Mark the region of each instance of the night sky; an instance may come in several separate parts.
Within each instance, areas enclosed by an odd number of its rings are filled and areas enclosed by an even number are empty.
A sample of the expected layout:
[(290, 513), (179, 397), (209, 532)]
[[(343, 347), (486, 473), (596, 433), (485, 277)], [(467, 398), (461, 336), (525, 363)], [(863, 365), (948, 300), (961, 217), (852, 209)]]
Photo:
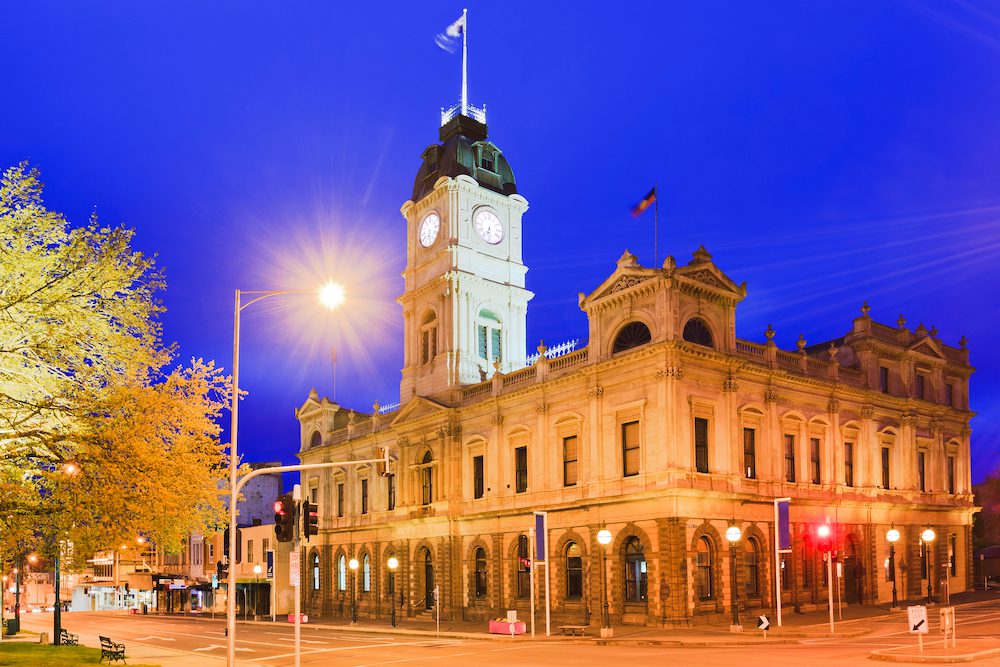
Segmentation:
[[(524, 217), (524, 253), (533, 300), (528, 313), (529, 347), (587, 335), (575, 294), (593, 290), (611, 271), (625, 247), (653, 264), (653, 216), (632, 220), (628, 209), (657, 182), (660, 189), (660, 251), (685, 263), (701, 243), (734, 281), (747, 281), (749, 294), (737, 312), (737, 336), (759, 341), (771, 322), (779, 345), (790, 350), (801, 333), (813, 344), (844, 334), (866, 298), (876, 320), (892, 324), (903, 312), (910, 328), (936, 325), (948, 345), (967, 335), (975, 372), (972, 389), (974, 482), (1000, 464), (1000, 316), (1000, 5), (972, 1), (839, 1), (833, 2), (469, 3), (470, 102), (487, 105), (491, 138), (504, 152), (531, 207)], [(332, 315), (306, 297), (278, 297), (244, 310), (240, 384), (251, 393), (240, 410), (240, 445), (248, 459), (295, 461), (299, 434), (293, 413), (314, 386), (324, 396), (334, 391), (330, 348), (337, 346), (336, 399), (361, 411), (397, 400), (402, 351), (399, 275), (405, 264), (405, 225), (398, 208), (409, 198), (423, 148), (437, 140), (440, 108), (458, 101), (462, 56), (437, 49), (433, 38), (461, 15), (461, 3), (173, 2), (7, 2), (0, 9), (0, 48), (4, 74), (0, 107), (0, 166), (27, 160), (42, 169), (48, 206), (81, 225), (95, 209), (103, 222), (136, 228), (138, 248), (157, 255), (167, 275), (165, 340), (178, 342), (181, 358), (204, 357), (232, 367), (233, 290), (312, 288), (331, 276), (347, 283), (349, 303)]]

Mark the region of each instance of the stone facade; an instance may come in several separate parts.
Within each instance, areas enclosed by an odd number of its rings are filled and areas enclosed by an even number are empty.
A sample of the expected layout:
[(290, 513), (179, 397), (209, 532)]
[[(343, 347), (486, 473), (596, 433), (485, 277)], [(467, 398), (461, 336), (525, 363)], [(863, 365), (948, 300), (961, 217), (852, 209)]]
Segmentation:
[[(320, 568), (306, 584), (305, 611), (313, 616), (350, 614), (350, 591), (355, 590), (359, 616), (386, 618), (393, 604), (401, 617), (429, 615), (438, 587), (443, 618), (485, 619), (530, 608), (522, 559), (533, 511), (547, 511), (549, 521), (550, 598), (555, 623), (600, 624), (605, 580), (612, 623), (683, 626), (728, 618), (735, 558), (736, 586), (742, 609), (774, 607), (774, 498), (791, 497), (792, 552), (782, 559), (783, 605), (805, 608), (827, 601), (826, 565), (817, 549), (816, 526), (829, 522), (833, 526), (840, 596), (848, 604), (887, 602), (891, 596), (886, 531), (894, 525), (903, 535), (896, 545), (897, 584), (900, 598), (919, 597), (926, 589), (921, 530), (933, 526), (938, 538), (930, 546), (931, 585), (946, 575), (952, 593), (971, 587), (970, 526), (974, 509), (970, 483), (968, 380), (972, 370), (964, 340), (958, 347), (945, 345), (934, 330), (874, 322), (866, 305), (843, 337), (811, 346), (801, 339), (795, 352), (776, 347), (773, 328), (765, 332), (766, 343), (736, 338), (736, 308), (746, 295), (700, 247), (685, 266), (668, 257), (662, 267), (643, 267), (626, 251), (613, 273), (579, 303), (590, 324), (587, 347), (528, 366), (496, 359), (488, 380), (469, 384), (468, 368), (484, 368), (470, 337), (475, 337), (480, 306), (500, 289), (477, 276), (475, 262), (464, 263), (461, 274), (441, 258), (462, 262), (471, 252), (491, 255), (490, 275), (499, 275), (504, 261), (521, 280), (524, 268), (517, 243), (502, 252), (486, 249), (468, 227), (479, 204), (502, 208), (495, 200), (517, 196), (509, 208), (522, 213), (527, 203), (518, 195), (478, 192), (473, 178), (441, 177), (427, 201), (407, 202), (409, 256), (403, 297), (406, 351), (400, 406), (387, 413), (348, 411), (313, 392), (298, 410), (303, 464), (375, 458), (378, 448), (389, 447), (394, 463), (391, 477), (381, 477), (372, 466), (351, 466), (303, 475), (303, 485), (320, 503), (319, 543), (304, 552), (304, 569)], [(505, 314), (497, 319), (506, 346), (523, 346), (522, 307), (531, 295), (515, 284)], [(421, 217), (430, 200), (449, 229), (429, 248), (416, 241)], [(427, 355), (420, 322), (440, 322)], [(390, 555), (399, 558), (394, 595), (388, 595)], [(724, 534), (735, 523), (743, 532), (732, 551)], [(596, 541), (599, 529), (613, 533), (607, 550)], [(356, 557), (361, 565), (354, 577), (346, 564)]]

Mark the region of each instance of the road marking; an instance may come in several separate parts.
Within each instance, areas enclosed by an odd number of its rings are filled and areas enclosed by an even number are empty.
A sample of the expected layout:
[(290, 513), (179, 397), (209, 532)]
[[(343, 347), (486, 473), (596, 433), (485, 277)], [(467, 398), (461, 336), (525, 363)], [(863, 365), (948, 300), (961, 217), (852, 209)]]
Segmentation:
[[(225, 649), (229, 648), (225, 645), (217, 645), (213, 644), (206, 647), (200, 647), (192, 649), (195, 651), (207, 651), (215, 649)], [(244, 651), (255, 652), (255, 649), (239, 647), (235, 647), (235, 651)]]
[(149, 636), (144, 637), (138, 637), (132, 639), (135, 641), (154, 640), (167, 641), (176, 641), (173, 637)]
[[(329, 643), (325, 641), (319, 641), (303, 639), (299, 639), (300, 642), (306, 644), (315, 644), (328, 645)], [(295, 637), (289, 637), (283, 636), (278, 638), (280, 642), (281, 641), (295, 641)]]
[[(302, 652), (303, 655), (312, 654), (355, 650), (370, 649), (375, 648), (384, 649), (388, 646), (384, 643), (357, 645), (329, 648), (310, 648)], [(252, 659), (254, 661), (272, 660), (294, 656), (295, 652), (282, 654)], [(419, 646), (427, 644), (426, 639), (421, 641), (403, 642), (398, 642), (391, 645), (393, 646)], [(426, 657), (422, 658), (426, 660)]]
[[(411, 662), (419, 660), (424, 661), (428, 659), (426, 656), (416, 657), (383, 661), (375, 663), (360, 664), (355, 667), (373, 667), (376, 665), (383, 665), (407, 662)], [(522, 650), (528, 648), (557, 648), (554, 646), (544, 646), (526, 643), (513, 646), (498, 648), (484, 649), (491, 652), (518, 650)], [(479, 654), (483, 651), (472, 651), (468, 652), (439, 657), (452, 658)]]

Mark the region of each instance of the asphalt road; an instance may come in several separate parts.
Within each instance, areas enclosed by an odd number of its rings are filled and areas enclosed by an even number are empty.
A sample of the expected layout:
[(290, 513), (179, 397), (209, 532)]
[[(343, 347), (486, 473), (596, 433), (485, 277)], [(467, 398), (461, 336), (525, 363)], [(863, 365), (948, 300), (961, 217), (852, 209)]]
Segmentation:
[[(841, 628), (867, 627), (869, 634), (851, 639), (808, 639), (796, 644), (726, 646), (721, 644), (690, 648), (636, 645), (596, 646), (591, 640), (561, 641), (438, 639), (431, 637), (367, 633), (302, 626), (302, 666), (373, 667), (381, 665), (508, 667), (599, 665), (694, 665), (698, 667), (728, 667), (739, 664), (784, 667), (843, 667), (847, 665), (875, 665), (867, 658), (872, 650), (916, 643), (916, 638), (907, 632), (905, 612), (888, 617), (842, 623)], [(224, 665), (226, 644), (222, 620), (150, 616), (130, 616), (97, 612), (65, 613), (63, 626), (80, 635), (82, 644), (98, 646), (97, 635), (107, 635), (144, 654), (129, 660), (158, 662), (166, 667), (185, 665)], [(284, 666), (293, 664), (293, 629), (287, 625), (239, 625), (237, 632), (237, 658), (241, 665)], [(956, 614), (959, 639), (1000, 636), (1000, 601), (959, 606)], [(24, 615), (24, 629), (52, 632), (51, 613)], [(930, 631), (924, 641), (940, 640), (936, 607), (929, 609)], [(677, 633), (650, 633), (646, 639), (656, 636), (677, 639)], [(1000, 658), (976, 662), (980, 665), (1000, 666)], [(683, 633), (686, 639), (699, 639), (697, 628)], [(730, 639), (716, 633), (719, 642)]]

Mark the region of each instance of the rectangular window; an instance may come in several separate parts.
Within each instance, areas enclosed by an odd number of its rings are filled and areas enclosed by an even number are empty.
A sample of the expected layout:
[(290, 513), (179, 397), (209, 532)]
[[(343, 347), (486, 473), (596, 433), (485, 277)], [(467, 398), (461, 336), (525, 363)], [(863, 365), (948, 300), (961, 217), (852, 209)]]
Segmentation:
[(795, 436), (786, 434), (784, 437), (784, 456), (785, 480), (789, 482), (796, 482), (795, 465)]
[(337, 517), (343, 517), (345, 508), (344, 505), (344, 484), (340, 482), (337, 486)]
[(421, 333), (421, 363), (424, 364), (428, 363), (429, 357), (429, 331), (425, 331)]
[(318, 504), (318, 486), (310, 486), (309, 495), (310, 493), (310, 502), (314, 504)]
[(479, 356), (484, 359), (489, 359), (487, 326), (481, 325), (478, 328), (478, 342)]
[(879, 370), (880, 374), (880, 389), (882, 393), (889, 393), (889, 369), (884, 366), (880, 366)]
[(949, 554), (948, 552), (949, 562), (948, 564), (949, 568), (949, 572), (952, 577), (957, 575), (957, 535), (950, 535), (948, 544)]
[(881, 471), (882, 487), (886, 489), (890, 489), (890, 448), (886, 447), (881, 447)]
[(854, 487), (854, 442), (844, 442), (844, 473), (845, 471), (844, 484), (849, 487)]
[(564, 486), (576, 486), (578, 478), (578, 436), (563, 437), (563, 457), (564, 479)]
[(270, 550), (270, 542), (269, 538), (263, 538), (262, 543), (262, 553), (266, 558), (266, 553)]
[(621, 428), (621, 432), (623, 459), (623, 475), (628, 477), (639, 474), (640, 452), (640, 428), (638, 420), (622, 424)]
[(491, 333), (492, 351), (493, 359), (502, 361), (501, 334), (500, 329), (491, 329)]
[(926, 478), (925, 474), (926, 472), (925, 468), (926, 456), (925, 452), (919, 451), (917, 454), (918, 487), (920, 491), (926, 491)]
[(210, 543), (208, 545), (208, 557), (210, 561), (214, 560), (214, 544)]
[(951, 383), (947, 383), (945, 386), (945, 403), (949, 406), (954, 406), (954, 385)]
[(386, 475), (387, 489), (387, 511), (392, 511), (395, 507), (395, 474), (390, 473)]
[(528, 470), (527, 447), (523, 446), (515, 448), (515, 492), (520, 493), (525, 492), (528, 487)]
[(820, 452), (820, 438), (810, 438), (810, 464), (811, 480), (813, 484), (821, 484)]
[(708, 438), (708, 420), (704, 418), (694, 418), (695, 454), (696, 472), (709, 473)]
[(478, 499), (484, 496), (484, 455), (481, 455), (473, 457), (473, 484), (474, 498)]
[(368, 514), (368, 479), (361, 479), (361, 514)]
[(248, 539), (247, 544), (247, 560), (246, 562), (250, 563), (254, 562), (254, 547), (253, 549), (254, 544), (252, 539)]
[(745, 478), (752, 479), (756, 479), (755, 456), (755, 437), (756, 431), (751, 428), (744, 428), (743, 431), (743, 463)]
[(955, 457), (949, 456), (947, 459), (947, 486), (949, 494), (956, 494), (956, 472)]
[(925, 376), (921, 374), (917, 374), (915, 378), (915, 397), (921, 400), (925, 398), (925, 384), (926, 386)]
[(435, 326), (429, 332), (430, 336), (429, 351), (429, 360), (433, 361), (437, 354), (437, 327)]

